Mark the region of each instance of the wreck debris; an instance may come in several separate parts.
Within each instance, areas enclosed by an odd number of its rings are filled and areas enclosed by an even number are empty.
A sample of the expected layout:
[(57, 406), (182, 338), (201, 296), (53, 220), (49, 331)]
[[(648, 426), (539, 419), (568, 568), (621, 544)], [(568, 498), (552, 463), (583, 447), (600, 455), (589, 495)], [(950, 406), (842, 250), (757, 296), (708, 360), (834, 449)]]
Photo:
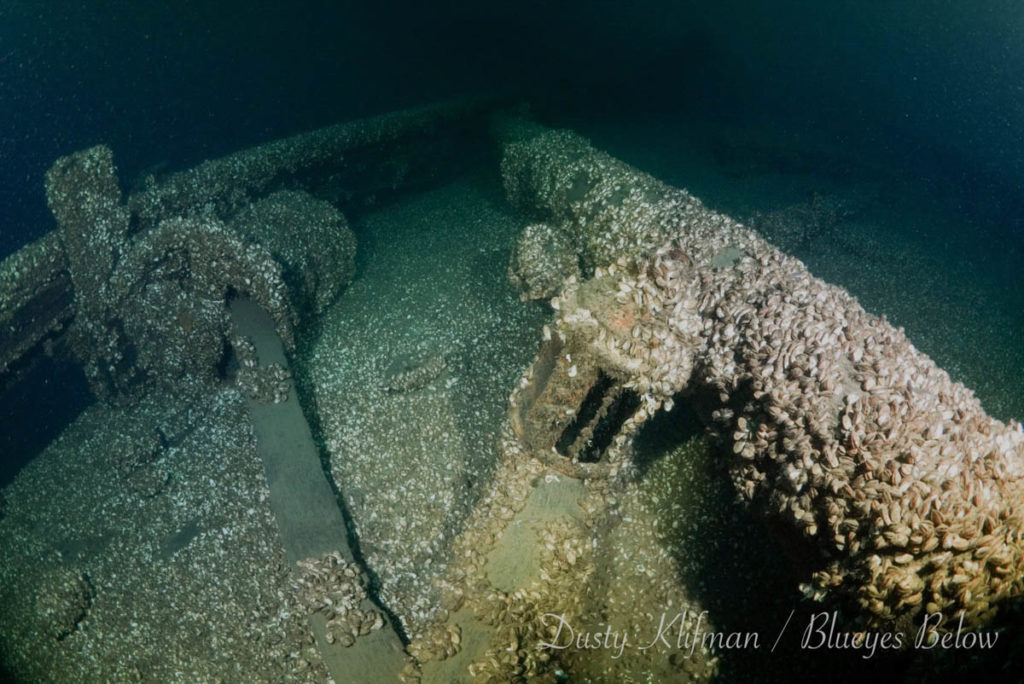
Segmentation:
[(85, 618), (94, 598), (95, 592), (86, 574), (67, 567), (59, 567), (47, 572), (37, 588), (35, 598), (35, 612), (42, 624), (41, 632), (61, 641), (74, 633), (78, 626)]
[(47, 174), (47, 196), (58, 223), (74, 290), (75, 314), (71, 346), (84, 365), (89, 383), (99, 398), (129, 397), (146, 383), (178, 388), (196, 379), (212, 378), (224, 350), (227, 321), (224, 300), (232, 289), (250, 294), (274, 314), (284, 340), (291, 341), (291, 312), (278, 265), (264, 248), (245, 242), (213, 220), (168, 219), (133, 241), (128, 238), (128, 211), (121, 201), (111, 151), (105, 147), (97, 147), (59, 159)]
[(166, 456), (167, 448), (166, 441), (161, 432), (153, 429), (140, 420), (115, 434), (109, 448), (111, 456), (114, 461), (118, 478), (122, 482), (125, 489), (143, 498), (150, 498), (164, 492), (170, 481), (171, 473), (159, 463)]
[[(835, 596), (850, 602), (869, 626), (919, 618), (924, 611), (959, 617), (970, 627), (988, 623), (1003, 602), (1024, 592), (1024, 530), (1019, 503), (1024, 500), (1024, 434), (1018, 422), (1005, 424), (987, 416), (971, 392), (951, 379), (886, 321), (866, 313), (849, 293), (812, 277), (803, 265), (731, 219), (706, 209), (685, 191), (672, 189), (592, 148), (575, 134), (507, 121), (500, 128), (507, 142), (502, 167), (510, 200), (563, 225), (576, 239), (588, 278), (582, 281), (567, 273), (563, 292), (551, 301), (556, 315), (554, 330), (511, 398), (510, 423), (532, 453), (569, 471), (604, 463), (603, 474), (612, 475), (628, 465), (632, 436), (649, 417), (682, 396), (692, 403), (731, 456), (730, 469), (741, 496), (764, 515), (785, 522), (821, 560), (805, 591), (815, 597)], [(640, 400), (628, 417), (609, 418), (606, 396), (631, 392)], [(574, 429), (592, 444), (601, 429), (614, 434), (600, 453), (566, 446)]]
[(326, 617), (326, 641), (330, 644), (336, 643), (345, 648), (353, 646), (359, 638), (382, 628), (385, 622), (381, 613), (371, 607), (366, 589), (367, 579), (356, 564), (347, 562), (338, 551), (333, 551), (319, 558), (309, 558), (298, 562), (299, 571), (292, 584), (300, 605), (311, 615), (319, 613)]
[[(192, 219), (194, 225), (230, 224), (246, 240), (267, 241), (270, 226), (242, 226), (233, 221), (238, 213), (282, 190), (262, 211), (280, 217), (294, 210), (306, 223), (296, 228), (304, 238), (338, 239), (337, 245), (317, 241), (267, 244), (274, 258), (282, 262), (294, 307), (320, 310), (352, 276), (352, 238), (342, 215), (317, 202), (361, 206), (407, 185), (428, 182), (444, 169), (461, 167), (470, 157), (461, 143), (479, 144), (486, 117), (496, 104), (496, 100), (472, 97), (340, 124), (260, 145), (154, 181), (122, 202), (110, 149), (100, 146), (60, 159), (47, 175), (47, 195), (61, 228), (0, 262), (0, 324), (12, 333), (0, 339), (0, 375), (5, 385), (55, 344), (83, 360), (94, 394), (107, 399), (131, 386), (133, 347), (119, 330), (119, 304), (105, 285), (130, 254), (135, 243), (168, 219)], [(78, 334), (64, 335), (73, 317)], [(329, 269), (328, 258), (340, 257)]]
[(127, 209), (123, 207), (111, 150), (104, 146), (98, 146), (60, 158), (46, 174), (46, 192), (49, 205), (57, 221), (74, 290), (75, 311), (74, 344), (85, 365), (86, 375), (97, 394), (104, 395), (109, 390), (116, 368), (123, 360), (123, 353), (110, 326), (110, 306), (107, 284), (126, 246), (129, 220)]
[(383, 387), (387, 392), (399, 393), (411, 391), (425, 387), (442, 374), (447, 367), (447, 361), (444, 355), (435, 353), (420, 357), (414, 356), (401, 356), (393, 360), (386, 371)]
[(189, 170), (171, 175), (163, 181), (130, 197), (128, 201), (132, 214), (143, 228), (154, 225), (167, 216), (199, 215), (227, 220), (254, 200), (285, 187), (304, 186), (315, 191), (350, 193), (362, 189), (372, 192), (405, 185), (436, 171), (438, 161), (450, 154), (452, 137), (461, 135), (467, 120), (487, 115), (495, 104), (491, 99), (469, 98), (389, 113), (381, 116), (353, 121), (296, 135), (249, 148), (222, 158), (205, 162)]
[(280, 365), (275, 363), (263, 368), (240, 368), (238, 372), (237, 385), (244, 396), (260, 403), (280, 403), (287, 400), (290, 387), (291, 373)]
[(224, 352), (229, 329), (225, 301), (231, 292), (244, 293), (256, 300), (272, 314), (279, 333), (287, 344), (293, 344), (291, 307), (279, 267), (264, 247), (243, 241), (221, 224), (190, 219), (167, 220), (134, 244), (117, 269), (110, 283), (111, 310), (119, 314), (111, 328), (111, 346), (106, 358), (113, 359), (111, 378), (117, 392), (130, 392), (141, 384), (172, 385), (181, 388), (188, 383), (213, 381)]
[(123, 206), (111, 149), (105, 146), (99, 146), (59, 158), (46, 174), (46, 191), (48, 203), (59, 225), (76, 294), (76, 305), (79, 322), (86, 334), (94, 333), (93, 326), (102, 326), (104, 313), (104, 290), (126, 243), (129, 219), (127, 209)]
[[(355, 238), (338, 206), (369, 204), (407, 185), (430, 182), (438, 172), (458, 168), (483, 148), (483, 116), (494, 103), (476, 100), (427, 107), (338, 126), (247, 150), (148, 185), (123, 201), (110, 149), (96, 148), (58, 160), (48, 177), (48, 193), (60, 230), (5, 261), (0, 269), (0, 322), (18, 330), (0, 344), (0, 370), (6, 376), (56, 340), (86, 365), (90, 384), (99, 398), (129, 405), (152, 396), (169, 397), (192, 407), (195, 396), (226, 389), (218, 382), (233, 376), (247, 393), (263, 456), (271, 434), (285, 422), (280, 410), (300, 412), (285, 357), (295, 349), (295, 327), (303, 314), (320, 314), (354, 275)], [(309, 467), (296, 482), (295, 442), (271, 443), (280, 459), (267, 465), (272, 507), (290, 559), (314, 557), (329, 548), (342, 550), (354, 568), (343, 519), (305, 425)], [(324, 624), (321, 610), (308, 621), (333, 672), (380, 675), (405, 663), (399, 636), (364, 597), (367, 621)], [(115, 443), (117, 480), (141, 506), (159, 503), (171, 480), (162, 460), (170, 441), (161, 430)], [(231, 307), (244, 299), (265, 314), (259, 333), (277, 339), (279, 360), (271, 363), (255, 351), (258, 338), (246, 345), (232, 331)], [(398, 382), (408, 389), (437, 376), (446, 366), (441, 356)], [(249, 354), (257, 366), (252, 373), (231, 366)], [(356, 647), (333, 653), (351, 637), (351, 626), (361, 637)], [(315, 506), (310, 506), (313, 479), (320, 486)], [(258, 400), (290, 398), (285, 404), (260, 404)], [(295, 514), (289, 502), (299, 503), (306, 516)], [(62, 334), (67, 323), (74, 334)]]
[(386, 623), (366, 591), (366, 580), (355, 561), (342, 512), (322, 468), (310, 428), (298, 399), (288, 368), (285, 347), (267, 310), (251, 298), (237, 297), (228, 304), (234, 339), (243, 339), (243, 370), (276, 378), (272, 403), (261, 396), (249, 396), (246, 403), (270, 492), (270, 503), (288, 561), (297, 563), (294, 587), (307, 611), (309, 625), (316, 640), (320, 656), (336, 679), (368, 680), (372, 677), (396, 676), (406, 662), (398, 633)]
[(281, 267), (293, 301), (300, 312), (307, 311), (314, 315), (321, 314), (355, 275), (356, 239), (343, 214), (328, 202), (317, 199), (305, 192), (288, 190), (276, 192), (247, 206), (232, 219), (230, 227), (234, 232), (266, 247)]
[[(972, 396), (916, 351), (898, 330), (864, 312), (850, 296), (811, 277), (802, 266), (732, 220), (704, 209), (700, 202), (590, 148), (576, 136), (506, 120), (508, 147), (503, 169), (510, 199), (545, 222), (527, 227), (508, 272), (528, 298), (552, 298), (556, 320), (544, 330), (543, 349), (514, 392), (504, 444), (506, 454), (529, 464), (508, 464), (511, 495), (486, 499), (475, 513), (492, 521), (459, 541), (467, 559), (447, 588), (437, 621), (415, 636), (410, 651), (422, 664), (472, 658), (470, 674), (509, 677), (554, 676), (555, 663), (530, 647), (542, 636), (535, 619), (557, 596), (572, 611), (580, 610), (580, 586), (592, 574), (595, 548), (585, 530), (620, 472), (629, 469), (632, 437), (654, 413), (683, 398), (694, 405), (725, 447), (737, 490), (757, 510), (782, 522), (823, 560), (804, 588), (810, 597), (841, 596), (859, 608), (867, 624), (916, 618), (925, 610), (964, 616), (968, 625), (987, 622), (1004, 600), (1021, 592), (1020, 426), (989, 420)], [(286, 364), (259, 359), (252, 339), (231, 335), (228, 302), (245, 294), (272, 316), (260, 331), (292, 345), (297, 309), (321, 312), (351, 277), (354, 240), (343, 215), (309, 189), (281, 189), (285, 177), (324, 179), (321, 156), (310, 169), (251, 165), (245, 154), (203, 173), (242, 173), (236, 189), (218, 175), (208, 197), (187, 194), (201, 175), (177, 177), (178, 190), (146, 195), (129, 236), (109, 152), (97, 147), (54, 168), (54, 207), (71, 250), (45, 268), (72, 282), (81, 298), (80, 354), (93, 364), (92, 379), (111, 396), (213, 380), (231, 347), (243, 365), (236, 376), (254, 414), (288, 408), (270, 405), (294, 392)], [(361, 646), (387, 633), (380, 657), (392, 666), (401, 661), (396, 635), (367, 600), (365, 581), (349, 554), (314, 549), (301, 564), (305, 607), (324, 623), (316, 637), (333, 646)], [(486, 554), (506, 530), (515, 528), (533, 490), (549, 494), (561, 481), (552, 469), (587, 481), (587, 512), (539, 527), (538, 571), (548, 594), (499, 587)], [(446, 370), (444, 355), (400, 361), (389, 370), (382, 389), (398, 393), (425, 387)], [(149, 467), (159, 453), (143, 444), (125, 456), (125, 478), (141, 498), (163, 492), (167, 471)], [(58, 191), (75, 175), (107, 238), (96, 255), (87, 255), (77, 208)], [(464, 655), (468, 634), (449, 616), (465, 605), (495, 626), (495, 641)], [(14, 268), (14, 292), (40, 293)], [(289, 556), (310, 537), (286, 533)], [(579, 490), (566, 488), (558, 502), (576, 505)], [(406, 167), (398, 161), (393, 178), (408, 178)], [(281, 499), (270, 484), (282, 530)]]
[(54, 231), (24, 247), (0, 262), (0, 328), (4, 333), (0, 338), (0, 379), (4, 380), (3, 389), (16, 378), (18, 369), (22, 370), (39, 356), (33, 351), (42, 349), (63, 331), (74, 314), (73, 290), (59, 231)]
[(522, 299), (548, 299), (557, 294), (565, 277), (578, 272), (578, 258), (572, 245), (571, 235), (560, 227), (544, 223), (528, 225), (523, 231), (522, 236), (516, 245), (509, 267), (509, 278), (520, 290)]

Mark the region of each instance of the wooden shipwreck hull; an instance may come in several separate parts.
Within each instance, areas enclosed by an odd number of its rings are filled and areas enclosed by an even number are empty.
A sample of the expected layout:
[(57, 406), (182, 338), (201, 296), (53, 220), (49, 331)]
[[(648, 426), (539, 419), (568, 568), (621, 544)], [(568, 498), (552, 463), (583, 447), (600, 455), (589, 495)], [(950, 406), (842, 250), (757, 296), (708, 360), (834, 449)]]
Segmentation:
[[(228, 355), (266, 371), (234, 333), (232, 303), (249, 299), (269, 317), (256, 329), (281, 343), (269, 393), (296, 396), (286, 369), (298, 327), (318, 314), (354, 275), (355, 240), (341, 209), (356, 211), (399, 189), (429, 182), (479, 159), (496, 142), (508, 201), (531, 220), (514, 250), (508, 273), (525, 298), (548, 299), (554, 313), (538, 354), (510, 393), (502, 467), (517, 504), (497, 508), (507, 530), (542, 481), (567, 475), (566, 500), (588, 487), (610, 497), (631, 471), (633, 439), (652, 416), (687, 401), (721, 447), (738, 495), (804, 555), (813, 571), (802, 588), (809, 598), (842, 603), (860, 628), (917, 624), (933, 613), (972, 627), (986, 625), (1024, 593), (1024, 433), (1020, 423), (991, 419), (974, 396), (913, 346), (900, 329), (866, 312), (848, 292), (813, 277), (804, 265), (741, 224), (704, 206), (699, 200), (601, 152), (573, 132), (548, 129), (518, 115), (496, 112), (496, 102), (474, 100), (434, 106), (328, 128), (260, 146), (170, 176), (122, 198), (110, 149), (98, 147), (61, 158), (47, 176), (47, 194), (59, 228), (0, 262), (0, 389), (5, 390), (43, 354), (69, 354), (82, 362), (93, 392), (105, 401), (127, 401), (153, 386), (185, 394), (218, 379)], [(455, 597), (428, 637), (402, 647), (367, 597), (346, 624), (343, 642), (372, 622), (379, 664), (394, 674), (413, 656), (406, 678), (442, 681), (463, 665), (497, 678), (554, 674), (525, 647), (504, 655), (482, 637), (444, 669), (436, 664), (460, 652), (461, 632), (452, 621), (465, 593), (499, 594), (481, 574), (488, 543), (500, 544), (501, 529), (490, 528), (498, 493), (484, 499), (457, 546), (470, 560), (448, 578)], [(326, 577), (354, 579), (361, 571), (349, 548), (307, 563), (301, 581), (318, 587)], [(585, 550), (566, 532), (567, 562), (557, 590), (571, 591)], [(514, 591), (506, 591), (491, 623), (511, 620)], [(326, 653), (337, 637), (323, 620), (315, 629)], [(301, 236), (282, 239), (275, 226), (301, 225)], [(319, 489), (329, 491), (310, 448)], [(516, 646), (540, 634), (515, 631)], [(251, 404), (254, 419), (270, 410)]]

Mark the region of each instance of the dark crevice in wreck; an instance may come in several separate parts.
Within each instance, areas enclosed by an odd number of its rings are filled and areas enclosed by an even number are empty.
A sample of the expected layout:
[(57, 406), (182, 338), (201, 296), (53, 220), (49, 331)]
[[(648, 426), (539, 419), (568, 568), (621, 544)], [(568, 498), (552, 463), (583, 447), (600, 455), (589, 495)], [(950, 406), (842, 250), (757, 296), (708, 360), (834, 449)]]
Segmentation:
[[(334, 477), (330, 463), (330, 455), (325, 443), (323, 423), (312, 388), (312, 380), (308, 374), (308, 369), (303, 363), (295, 363), (293, 367), (296, 393), (313, 437), (324, 475), (332, 491), (344, 521), (346, 536), (350, 550), (355, 561), (367, 576), (367, 592), (371, 600), (381, 611), (404, 644), (409, 644), (409, 638), (402, 626), (401, 621), (380, 597), (382, 583), (379, 576), (367, 561), (362, 549), (355, 521), (342, 491)], [(299, 340), (300, 350), (317, 338), (316, 334), (309, 330), (304, 330), (304, 337)], [(301, 351), (295, 357), (303, 358)]]
[(6, 391), (0, 394), (0, 454), (4, 455), (0, 463), (0, 489), (10, 483), (21, 469), (29, 463), (88, 406), (94, 402), (80, 364), (69, 360), (40, 355), (39, 360)]

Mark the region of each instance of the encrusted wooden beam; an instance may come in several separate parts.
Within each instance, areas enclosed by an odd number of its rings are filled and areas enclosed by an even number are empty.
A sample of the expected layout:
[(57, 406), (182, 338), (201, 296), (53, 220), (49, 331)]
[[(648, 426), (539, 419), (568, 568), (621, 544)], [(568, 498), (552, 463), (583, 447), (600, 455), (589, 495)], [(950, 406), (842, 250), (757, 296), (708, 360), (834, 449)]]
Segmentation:
[[(556, 315), (545, 346), (513, 395), (510, 422), (532, 454), (551, 463), (612, 475), (630, 466), (631, 440), (643, 423), (682, 396), (695, 407), (724, 448), (740, 497), (799, 540), (820, 568), (803, 588), (812, 598), (841, 598), (870, 626), (920, 620), (927, 614), (972, 626), (987, 624), (1000, 608), (1024, 594), (1024, 432), (1019, 421), (1004, 423), (989, 417), (971, 391), (953, 380), (884, 318), (867, 313), (849, 293), (812, 276), (805, 266), (738, 222), (709, 209), (686, 191), (672, 188), (598, 150), (572, 132), (543, 129), (527, 121), (509, 119), (496, 127), (504, 143), (503, 173), (509, 200), (564, 235), (568, 258), (529, 262), (536, 250), (519, 249), (513, 266), (527, 290), (543, 290), (552, 264), (572, 263), (551, 303)], [(595, 466), (558, 445), (566, 430), (603, 427), (573, 425), (587, 409), (587, 391), (578, 384), (603, 374), (640, 399), (634, 411), (610, 427), (616, 432)], [(545, 397), (575, 397), (569, 405), (537, 406)]]

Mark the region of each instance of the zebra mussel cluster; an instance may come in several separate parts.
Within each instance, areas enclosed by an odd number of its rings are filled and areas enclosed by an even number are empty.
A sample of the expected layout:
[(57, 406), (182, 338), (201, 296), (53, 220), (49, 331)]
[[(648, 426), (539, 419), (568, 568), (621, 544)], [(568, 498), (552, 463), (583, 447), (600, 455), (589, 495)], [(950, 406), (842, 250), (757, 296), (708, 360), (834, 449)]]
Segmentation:
[(364, 608), (367, 597), (366, 580), (356, 564), (347, 562), (338, 551), (333, 551), (320, 558), (311, 558), (299, 561), (300, 573), (293, 582), (292, 587), (298, 598), (298, 602), (309, 614), (320, 613), (326, 616), (326, 641), (331, 644), (337, 643), (346, 647), (353, 646), (358, 638), (381, 628), (384, 624), (383, 616), (377, 611)]
[[(781, 517), (821, 551), (827, 563), (804, 589), (819, 599), (835, 589), (855, 601), (871, 625), (921, 611), (964, 617), (968, 626), (990, 621), (1000, 600), (1021, 593), (1022, 527), (1018, 509), (1024, 472), (1024, 437), (1019, 423), (1004, 424), (987, 416), (971, 392), (951, 379), (884, 319), (869, 314), (846, 292), (812, 277), (803, 265), (727, 219), (719, 219), (713, 235), (683, 234), (634, 266), (621, 259), (582, 284), (571, 277), (553, 304), (557, 334), (568, 340), (584, 337), (599, 366), (621, 377), (643, 400), (623, 426), (610, 457), (627, 460), (632, 435), (658, 408), (671, 409), (676, 394), (682, 390), (731, 454), (730, 470), (741, 497), (773, 516)], [(728, 249), (739, 256), (723, 263), (715, 256)]]
[(708, 274), (701, 313), (705, 321), (705, 351), (691, 384), (696, 392), (705, 387), (712, 425), (731, 447), (733, 478), (744, 498), (787, 520), (822, 551), (828, 562), (806, 589), (815, 596), (839, 587), (854, 598), (871, 623), (887, 622), (921, 611), (963, 616), (968, 626), (989, 622), (999, 601), (1021, 593), (1022, 529), (1018, 508), (1024, 488), (1024, 437), (1019, 423), (1004, 424), (987, 416), (974, 395), (912, 346), (901, 329), (865, 312), (849, 293), (811, 277), (801, 263), (764, 244), (751, 244), (750, 255), (731, 278)]
[[(848, 292), (813, 277), (805, 266), (733, 219), (705, 208), (698, 200), (600, 152), (572, 133), (522, 125), (506, 146), (501, 168), (510, 203), (562, 225), (573, 235), (587, 280), (565, 273), (562, 293), (552, 300), (556, 333), (569, 349), (555, 369), (568, 375), (590, 363), (642, 397), (638, 409), (626, 420), (604, 458), (629, 464), (629, 446), (639, 426), (659, 407), (669, 408), (681, 392), (728, 452), (732, 478), (743, 499), (803, 537), (821, 569), (804, 588), (810, 597), (841, 596), (852, 602), (867, 625), (938, 612), (976, 626), (991, 620), (1000, 602), (1024, 592), (1024, 529), (1019, 503), (1024, 500), (1024, 433), (1019, 422), (1002, 423), (988, 416), (970, 390), (950, 378), (883, 317), (868, 314)], [(534, 381), (530, 367), (512, 397), (513, 415)]]

